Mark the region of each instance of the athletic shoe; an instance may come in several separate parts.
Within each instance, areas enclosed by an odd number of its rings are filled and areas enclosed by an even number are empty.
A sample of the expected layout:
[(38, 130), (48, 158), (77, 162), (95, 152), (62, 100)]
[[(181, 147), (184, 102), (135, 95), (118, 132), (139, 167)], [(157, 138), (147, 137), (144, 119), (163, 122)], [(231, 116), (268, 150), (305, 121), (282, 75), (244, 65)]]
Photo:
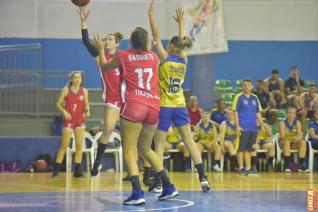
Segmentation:
[(248, 175), (248, 171), (244, 168), (240, 168), (242, 169), (239, 169), (239, 175), (242, 176), (247, 176)]
[(291, 169), (287, 168), (285, 168), (284, 172), (287, 173), (291, 173)]
[(175, 188), (173, 184), (171, 184), (169, 185), (163, 189), (162, 193), (161, 194), (158, 198), (158, 200), (163, 201), (163, 200), (167, 200), (175, 197), (179, 194), (177, 190)]
[(218, 164), (216, 164), (213, 166), (213, 170), (217, 172), (221, 172), (222, 171)]
[(149, 172), (150, 173), (146, 173), (146, 171), (144, 171), (143, 176), (143, 184), (147, 186), (148, 187), (149, 187), (154, 184), (154, 177), (151, 177), (151, 173)]
[(58, 177), (59, 173), (57, 170), (53, 170), (52, 176), (51, 177), (53, 178)]
[(96, 177), (100, 175), (100, 171), (102, 168), (102, 164), (97, 162), (95, 162), (92, 170), (91, 171), (91, 177)]
[(209, 182), (207, 180), (205, 176), (204, 178), (200, 180), (200, 182), (202, 189), (203, 192), (206, 192), (210, 190)]
[(170, 158), (170, 153), (166, 152), (164, 152), (163, 157), (164, 161), (165, 160)]
[(255, 168), (251, 168), (251, 169), (247, 171), (247, 175), (250, 176), (259, 176), (259, 174)]
[(82, 171), (82, 168), (80, 164), (79, 165), (75, 165), (75, 169), (73, 175), (73, 177), (78, 178), (84, 178), (85, 176)]
[(309, 173), (309, 169), (307, 169), (304, 167), (299, 167), (298, 170), (299, 173)]
[(54, 178), (54, 177), (58, 177), (59, 174), (60, 164), (55, 163), (53, 167), (53, 172), (51, 177)]
[(163, 190), (161, 184), (157, 184), (157, 186), (155, 183), (149, 187), (148, 190), (149, 192), (158, 193), (162, 193)]
[(134, 191), (133, 189), (131, 196), (129, 197), (125, 200), (124, 200), (123, 204), (126, 205), (144, 205), (146, 201), (145, 202), (144, 193), (142, 190), (138, 191)]

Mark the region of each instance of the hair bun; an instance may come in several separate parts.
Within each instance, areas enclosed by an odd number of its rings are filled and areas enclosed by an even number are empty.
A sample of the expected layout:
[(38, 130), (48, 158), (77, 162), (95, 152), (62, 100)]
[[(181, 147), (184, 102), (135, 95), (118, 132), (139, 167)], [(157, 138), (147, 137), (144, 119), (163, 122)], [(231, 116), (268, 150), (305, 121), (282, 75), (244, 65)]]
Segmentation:
[(116, 32), (114, 35), (117, 41), (118, 42), (122, 40), (123, 38), (123, 34), (119, 32)]

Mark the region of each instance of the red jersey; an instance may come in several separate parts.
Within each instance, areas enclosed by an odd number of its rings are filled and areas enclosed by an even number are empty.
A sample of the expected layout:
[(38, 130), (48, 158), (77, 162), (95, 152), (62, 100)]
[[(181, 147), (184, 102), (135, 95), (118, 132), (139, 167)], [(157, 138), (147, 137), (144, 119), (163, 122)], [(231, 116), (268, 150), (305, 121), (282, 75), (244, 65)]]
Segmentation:
[(158, 57), (153, 51), (149, 52), (137, 50), (126, 50), (117, 52), (117, 54), (121, 62), (123, 70), (122, 83), (121, 89), (123, 102), (133, 102), (146, 105), (159, 111), (160, 111), (160, 101), (158, 87)]
[(77, 93), (75, 93), (71, 90), (73, 89), (68, 88), (68, 92), (67, 97), (66, 95), (64, 99), (65, 103), (65, 107), (66, 111), (70, 114), (72, 118), (70, 121), (73, 122), (80, 123), (85, 121), (85, 115), (84, 117), (85, 111), (85, 106), (84, 89), (82, 86)]
[(197, 125), (201, 119), (202, 108), (201, 110), (201, 108), (197, 108), (197, 110), (193, 112), (190, 106), (187, 107), (187, 108), (190, 119), (191, 126), (192, 125)]
[[(120, 68), (116, 68), (116, 69), (110, 71), (104, 72), (99, 68), (101, 78), (102, 86), (102, 95), (104, 102), (104, 103), (117, 105), (119, 108), (121, 105), (121, 91), (120, 93), (121, 87), (121, 83)], [(107, 61), (111, 60), (114, 56), (110, 54), (106, 54), (105, 56), (107, 60)]]

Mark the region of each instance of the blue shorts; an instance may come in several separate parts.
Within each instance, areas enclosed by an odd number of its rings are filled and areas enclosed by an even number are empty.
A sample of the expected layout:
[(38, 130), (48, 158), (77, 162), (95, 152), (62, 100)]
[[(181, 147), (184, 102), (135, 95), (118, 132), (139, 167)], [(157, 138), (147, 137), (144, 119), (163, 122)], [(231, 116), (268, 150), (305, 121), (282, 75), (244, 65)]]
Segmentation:
[(167, 132), (170, 126), (171, 126), (171, 122), (172, 122), (174, 126), (178, 128), (184, 125), (189, 124), (190, 124), (190, 120), (187, 109), (186, 107), (179, 108), (161, 107), (160, 108), (159, 123), (157, 128), (162, 131)]

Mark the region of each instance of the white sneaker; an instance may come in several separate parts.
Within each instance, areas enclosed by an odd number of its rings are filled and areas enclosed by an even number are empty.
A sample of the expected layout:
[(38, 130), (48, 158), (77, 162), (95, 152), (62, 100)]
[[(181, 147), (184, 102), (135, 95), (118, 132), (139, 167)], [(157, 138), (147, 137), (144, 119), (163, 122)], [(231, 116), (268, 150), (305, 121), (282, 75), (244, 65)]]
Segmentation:
[(291, 173), (291, 169), (287, 168), (283, 171), (286, 173)]
[(218, 164), (216, 164), (213, 166), (213, 170), (217, 172), (221, 172), (222, 171)]

